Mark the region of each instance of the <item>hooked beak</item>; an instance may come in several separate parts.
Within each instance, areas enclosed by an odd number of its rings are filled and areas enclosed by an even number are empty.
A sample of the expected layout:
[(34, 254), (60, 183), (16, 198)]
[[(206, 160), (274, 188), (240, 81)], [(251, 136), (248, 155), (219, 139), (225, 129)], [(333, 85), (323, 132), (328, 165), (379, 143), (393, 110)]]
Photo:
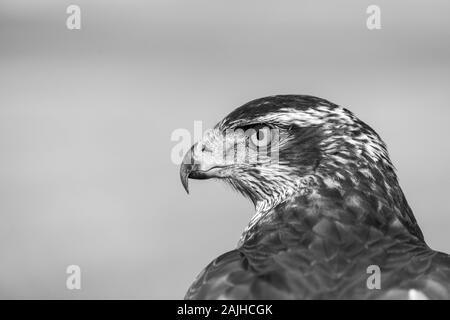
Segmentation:
[(202, 160), (197, 160), (198, 158), (195, 153), (197, 145), (193, 145), (184, 157), (182, 163), (180, 167), (180, 177), (183, 187), (189, 195), (189, 178), (194, 179), (202, 180), (203, 179), (208, 179), (220, 176), (219, 173), (223, 167), (216, 165), (209, 165), (205, 164)]

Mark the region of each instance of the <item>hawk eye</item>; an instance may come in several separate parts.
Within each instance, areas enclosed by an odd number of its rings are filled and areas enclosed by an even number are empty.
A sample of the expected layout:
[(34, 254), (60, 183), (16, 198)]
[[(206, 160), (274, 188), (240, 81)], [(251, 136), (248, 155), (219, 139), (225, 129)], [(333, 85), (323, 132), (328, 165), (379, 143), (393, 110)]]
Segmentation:
[(249, 143), (251, 147), (256, 148), (265, 148), (269, 147), (271, 143), (273, 138), (272, 129), (269, 125), (265, 124), (258, 124), (254, 125), (251, 125), (237, 128), (244, 131), (244, 133), (248, 138)]

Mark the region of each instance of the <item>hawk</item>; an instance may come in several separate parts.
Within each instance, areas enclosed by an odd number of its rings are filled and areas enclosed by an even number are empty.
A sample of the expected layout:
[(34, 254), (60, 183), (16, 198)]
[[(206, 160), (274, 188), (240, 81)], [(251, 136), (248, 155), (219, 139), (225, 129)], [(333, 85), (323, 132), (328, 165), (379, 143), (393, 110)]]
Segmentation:
[(304, 95), (278, 95), (254, 100), (236, 109), (221, 121), (186, 153), (179, 173), (183, 185), (188, 192), (188, 179), (221, 179), (251, 200), (255, 206), (255, 212), (239, 241), (237, 248), (218, 257), (200, 273), (186, 294), (185, 299), (450, 299), (450, 256), (430, 249), (427, 244), (398, 182), (395, 169), (389, 157), (385, 144), (376, 132), (347, 109), (323, 99)]

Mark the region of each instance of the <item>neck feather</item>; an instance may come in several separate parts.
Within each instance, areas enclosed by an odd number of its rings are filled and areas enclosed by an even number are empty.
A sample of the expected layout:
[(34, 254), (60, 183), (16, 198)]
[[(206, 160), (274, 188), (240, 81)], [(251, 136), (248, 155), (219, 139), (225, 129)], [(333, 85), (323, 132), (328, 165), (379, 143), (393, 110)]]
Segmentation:
[(355, 227), (375, 229), (382, 233), (390, 232), (394, 228), (423, 241), (423, 235), (400, 187), (393, 169), (361, 166), (349, 175), (348, 170), (344, 173), (338, 170), (332, 174), (319, 171), (312, 175), (306, 176), (296, 181), (295, 187), (284, 190), (281, 196), (256, 202), (256, 212), (240, 238), (240, 244), (266, 230), (268, 225), (294, 224), (308, 220), (319, 220), (325, 218)]

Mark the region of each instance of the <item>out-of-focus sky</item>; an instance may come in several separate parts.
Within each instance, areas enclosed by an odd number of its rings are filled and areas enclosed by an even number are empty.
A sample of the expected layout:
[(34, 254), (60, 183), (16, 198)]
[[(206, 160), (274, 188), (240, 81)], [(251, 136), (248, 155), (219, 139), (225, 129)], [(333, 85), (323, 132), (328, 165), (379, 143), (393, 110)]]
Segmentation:
[[(236, 107), (254, 98), (283, 93), (316, 95), (347, 107), (375, 129), (387, 143), (405, 193), (431, 247), (450, 252), (450, 204), (448, 200), (450, 169), (450, 122), (450, 1), (419, 1), (310, 1), (110, 0), (44, 1), (2, 0), (0, 4), (0, 298), (155, 298), (181, 298), (196, 275), (216, 256), (234, 248), (253, 211), (251, 203), (218, 182), (192, 181), (190, 197), (186, 195), (179, 181), (178, 168), (171, 160), (171, 150), (177, 144), (171, 140), (171, 133), (178, 128), (193, 130), (194, 120), (202, 120), (205, 128), (212, 126)], [(66, 290), (66, 266), (77, 264), (82, 268), (82, 291)], [(66, 29), (66, 9), (71, 3), (81, 6), (82, 30)], [(371, 4), (380, 5), (382, 30), (370, 31), (366, 28), (366, 8)]]

